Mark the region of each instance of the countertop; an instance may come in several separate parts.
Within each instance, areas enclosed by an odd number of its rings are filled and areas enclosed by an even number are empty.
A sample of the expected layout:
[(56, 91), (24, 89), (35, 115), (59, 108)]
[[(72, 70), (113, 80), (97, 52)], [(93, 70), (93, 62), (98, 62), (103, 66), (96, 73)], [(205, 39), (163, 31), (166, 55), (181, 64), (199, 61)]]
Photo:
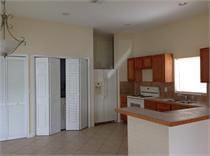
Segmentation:
[[(187, 105), (199, 106), (197, 107), (191, 108), (178, 110), (165, 112), (160, 112), (147, 109), (132, 107), (120, 108), (116, 109), (117, 112), (125, 115), (134, 117), (152, 122), (160, 124), (171, 127), (185, 124), (199, 121), (206, 120), (210, 118), (209, 113), (210, 115), (210, 108), (205, 105), (201, 103), (192, 103), (190, 104), (186, 104)], [(164, 102), (169, 103), (168, 101), (164, 101), (163, 99), (148, 99), (151, 100), (158, 100), (164, 103)], [(171, 102), (171, 104), (175, 103), (176, 102)], [(177, 103), (175, 104), (181, 104), (179, 103)], [(183, 104), (181, 103), (182, 105), (186, 105), (184, 104)]]
[(195, 102), (197, 101), (189, 103), (185, 104), (187, 103), (182, 103), (178, 101), (172, 101), (175, 99), (172, 99), (168, 98), (170, 99), (162, 98), (151, 98), (147, 99), (144, 99), (150, 101), (155, 101), (163, 103), (172, 104), (177, 104), (185, 106), (191, 106), (204, 107), (208, 107), (208, 103), (202, 102)]

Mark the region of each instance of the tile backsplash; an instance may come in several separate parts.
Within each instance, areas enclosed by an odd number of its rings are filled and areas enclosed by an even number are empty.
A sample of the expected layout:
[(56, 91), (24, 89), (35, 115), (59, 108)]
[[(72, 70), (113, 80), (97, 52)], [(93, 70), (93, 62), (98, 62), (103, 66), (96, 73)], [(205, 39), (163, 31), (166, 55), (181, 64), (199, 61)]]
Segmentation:
[(121, 81), (120, 84), (120, 94), (123, 95), (134, 95), (134, 83), (132, 82), (125, 81)]
[[(160, 88), (160, 97), (163, 98), (172, 98), (181, 100), (184, 99), (185, 94), (179, 94), (175, 93), (174, 83), (168, 83), (150, 82), (131, 82), (125, 81), (120, 83), (120, 93), (124, 95), (139, 95), (140, 93), (140, 86), (155, 86)], [(208, 94), (206, 95), (188, 95), (190, 94), (186, 95), (190, 98), (193, 98), (193, 100), (201, 102), (208, 103), (209, 99)]]

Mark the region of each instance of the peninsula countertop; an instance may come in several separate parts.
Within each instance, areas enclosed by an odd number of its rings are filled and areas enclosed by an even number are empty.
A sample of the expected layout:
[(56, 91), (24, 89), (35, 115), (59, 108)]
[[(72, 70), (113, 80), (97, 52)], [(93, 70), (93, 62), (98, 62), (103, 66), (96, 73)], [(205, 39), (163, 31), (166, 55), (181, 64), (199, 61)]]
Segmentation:
[(159, 124), (171, 127), (181, 125), (195, 122), (209, 119), (210, 110), (209, 107), (204, 107), (200, 106), (202, 107), (198, 107), (192, 108), (179, 110), (164, 112), (160, 112), (152, 110), (141, 108), (134, 107), (118, 108), (116, 110), (118, 113), (133, 117), (156, 123)]

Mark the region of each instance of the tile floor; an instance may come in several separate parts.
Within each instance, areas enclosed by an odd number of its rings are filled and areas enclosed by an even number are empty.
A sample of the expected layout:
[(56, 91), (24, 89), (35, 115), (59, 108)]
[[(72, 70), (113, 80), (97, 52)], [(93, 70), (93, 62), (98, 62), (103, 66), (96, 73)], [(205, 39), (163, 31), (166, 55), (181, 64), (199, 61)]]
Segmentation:
[(81, 131), (66, 131), (53, 135), (49, 137), (46, 136), (42, 137), (36, 137), (28, 139), (21, 139), (9, 141), (0, 142), (0, 156), (9, 155), (127, 155), (127, 128), (126, 124), (112, 123), (107, 124), (99, 125), (93, 128), (85, 129)]

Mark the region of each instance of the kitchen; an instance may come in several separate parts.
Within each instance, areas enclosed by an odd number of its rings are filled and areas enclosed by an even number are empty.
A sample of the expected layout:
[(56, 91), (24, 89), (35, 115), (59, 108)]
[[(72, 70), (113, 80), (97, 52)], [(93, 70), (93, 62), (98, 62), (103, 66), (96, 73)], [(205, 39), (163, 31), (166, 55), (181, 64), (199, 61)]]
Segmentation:
[[(193, 20), (189, 18), (189, 21), (182, 22), (175, 24), (167, 25), (160, 30), (155, 29), (151, 32), (145, 32), (132, 36), (132, 56), (128, 58), (127, 63), (124, 67), (119, 70), (126, 71), (127, 75), (121, 73), (122, 76), (120, 84), (120, 108), (116, 110), (121, 114), (121, 121), (128, 122), (128, 151), (129, 155), (141, 154), (142, 155), (174, 155), (188, 155), (192, 154), (199, 155), (208, 155), (208, 134), (209, 112), (208, 106), (209, 104), (208, 94), (209, 70), (209, 49), (204, 45), (200, 47), (201, 43), (191, 41), (198, 45), (189, 44), (190, 36), (182, 36), (186, 39), (184, 41), (174, 33), (189, 31), (187, 27), (190, 23), (193, 30), (198, 30), (192, 26)], [(128, 41), (131, 36), (123, 34), (119, 34), (119, 38), (123, 39)], [(136, 51), (141, 49), (151, 51), (149, 56), (146, 52), (141, 54)], [(165, 34), (163, 41), (159, 41), (160, 34)], [(185, 142), (181, 139), (176, 140), (175, 138), (180, 138), (185, 135)], [(179, 53), (180, 49), (186, 50), (186, 53)], [(156, 42), (155, 47), (151, 47), (148, 41), (152, 44)], [(160, 134), (160, 138), (154, 134)], [(192, 138), (196, 140), (196, 142), (192, 142)], [(138, 44), (141, 40), (144, 43)], [(163, 141), (160, 146), (157, 144)], [(150, 34), (158, 34), (156, 36)], [(128, 46), (124, 50), (129, 49)], [(163, 50), (159, 50), (161, 46)], [(178, 44), (174, 45), (175, 41)], [(128, 107), (133, 105), (135, 107)], [(147, 94), (145, 95), (145, 89)]]
[(208, 2), (202, 1), (185, 2), (169, 1), (132, 1), (128, 0), (116, 2), (107, 0), (86, 0), (82, 2), (66, 1), (26, 2), (8, 1), (6, 7), (8, 12), (14, 14), (14, 22), (9, 20), (14, 27), (14, 34), (25, 37), (26, 45), (21, 45), (12, 56), (0, 57), (0, 155), (107, 155), (132, 155), (151, 156), (155, 155), (166, 156), (209, 156), (210, 125), (209, 120), (209, 15)]

